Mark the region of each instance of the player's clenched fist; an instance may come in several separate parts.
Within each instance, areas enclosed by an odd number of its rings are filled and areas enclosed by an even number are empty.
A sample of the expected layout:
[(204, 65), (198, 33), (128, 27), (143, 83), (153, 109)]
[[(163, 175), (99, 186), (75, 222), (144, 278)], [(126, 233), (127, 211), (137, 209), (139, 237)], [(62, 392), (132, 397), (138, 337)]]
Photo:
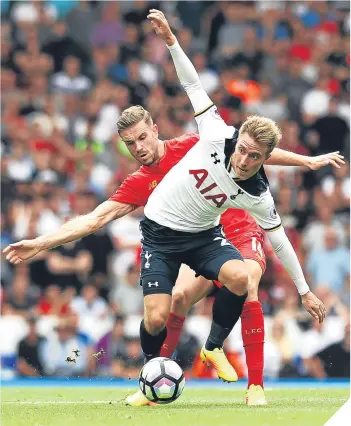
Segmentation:
[(33, 257), (41, 251), (41, 249), (37, 242), (38, 241), (32, 240), (23, 240), (17, 243), (11, 244), (4, 249), (3, 252), (6, 256), (6, 260), (15, 265)]
[(150, 13), (147, 17), (151, 22), (152, 27), (156, 33), (161, 39), (165, 41), (167, 45), (172, 46), (176, 41), (176, 39), (170, 28), (169, 24), (166, 18), (162, 12), (158, 10), (154, 9), (150, 9)]

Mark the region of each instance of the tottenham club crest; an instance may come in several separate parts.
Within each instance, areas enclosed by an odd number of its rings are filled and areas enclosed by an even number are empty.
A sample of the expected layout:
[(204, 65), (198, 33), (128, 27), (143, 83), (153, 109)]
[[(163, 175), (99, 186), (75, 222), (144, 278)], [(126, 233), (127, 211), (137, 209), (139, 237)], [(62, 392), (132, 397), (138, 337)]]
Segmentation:
[(237, 194), (233, 195), (230, 196), (231, 201), (232, 200), (235, 200), (239, 195), (243, 195), (244, 194), (244, 190), (243, 192), (239, 187)]
[(149, 254), (148, 251), (146, 251), (145, 256), (146, 261), (144, 266), (145, 266), (146, 269), (149, 269), (150, 267), (150, 262), (149, 260), (152, 256), (152, 254)]

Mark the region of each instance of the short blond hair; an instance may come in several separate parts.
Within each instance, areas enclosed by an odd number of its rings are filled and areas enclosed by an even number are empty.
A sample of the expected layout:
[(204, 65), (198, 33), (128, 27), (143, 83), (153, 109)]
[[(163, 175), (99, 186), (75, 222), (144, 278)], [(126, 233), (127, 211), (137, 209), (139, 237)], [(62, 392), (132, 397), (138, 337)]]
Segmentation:
[(143, 121), (148, 124), (152, 124), (151, 114), (141, 106), (137, 105), (128, 108), (123, 111), (120, 117), (117, 122), (117, 127), (119, 132), (125, 130), (141, 121)]
[(240, 135), (246, 133), (255, 141), (260, 144), (264, 144), (268, 146), (267, 155), (271, 153), (279, 144), (282, 137), (282, 133), (281, 130), (275, 121), (265, 117), (254, 115), (248, 117), (242, 125), (239, 130)]

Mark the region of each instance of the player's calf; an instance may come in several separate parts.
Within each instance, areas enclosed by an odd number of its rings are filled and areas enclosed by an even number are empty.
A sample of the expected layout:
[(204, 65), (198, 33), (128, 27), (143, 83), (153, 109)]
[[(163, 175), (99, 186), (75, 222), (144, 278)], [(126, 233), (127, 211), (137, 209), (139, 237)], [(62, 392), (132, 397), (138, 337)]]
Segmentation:
[(218, 276), (219, 280), (224, 286), (217, 292), (213, 306), (213, 319), (209, 336), (205, 345), (205, 349), (212, 351), (217, 348), (221, 349), (225, 340), (228, 336), (241, 315), (242, 309), (247, 296), (248, 276), (246, 265), (242, 260), (228, 260), (221, 268)]
[[(257, 261), (250, 259), (244, 259), (249, 271), (249, 276), (248, 297), (244, 305), (241, 317), (242, 338), (246, 356), (246, 361), (248, 372), (248, 389), (252, 389), (248, 393), (249, 396), (247, 400), (250, 405), (256, 405), (256, 401), (262, 401), (263, 378), (264, 358), (264, 317), (261, 303), (258, 300), (258, 289), (263, 270), (261, 266)], [(260, 392), (256, 391), (261, 388)]]
[(171, 296), (167, 294), (154, 294), (144, 297), (144, 312), (145, 316), (140, 325), (140, 336), (141, 346), (147, 360), (149, 360), (155, 357), (159, 356), (162, 345), (167, 335), (166, 325), (170, 310), (171, 302)]
[(165, 327), (169, 316), (171, 304), (171, 296), (167, 294), (151, 294), (144, 297), (144, 321), (145, 327), (147, 331), (150, 335), (158, 335)]

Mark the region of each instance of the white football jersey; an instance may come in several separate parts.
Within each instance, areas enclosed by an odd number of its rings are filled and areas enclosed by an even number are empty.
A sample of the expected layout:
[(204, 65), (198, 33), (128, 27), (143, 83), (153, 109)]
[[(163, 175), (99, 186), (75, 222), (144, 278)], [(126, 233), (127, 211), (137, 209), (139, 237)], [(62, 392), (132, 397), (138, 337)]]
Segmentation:
[(276, 211), (274, 203), (263, 168), (255, 175), (246, 181), (234, 181), (236, 176), (230, 165), (230, 157), (234, 151), (238, 135), (238, 131), (233, 126), (227, 126), (220, 116), (215, 106), (212, 105), (205, 110), (195, 115), (199, 128), (200, 140), (167, 174), (155, 189), (149, 199), (144, 211), (147, 218), (174, 230), (195, 233), (206, 230), (218, 225), (221, 214), (229, 208), (236, 208), (248, 210), (263, 229), (270, 230), (278, 228), (281, 224), (280, 218)]

